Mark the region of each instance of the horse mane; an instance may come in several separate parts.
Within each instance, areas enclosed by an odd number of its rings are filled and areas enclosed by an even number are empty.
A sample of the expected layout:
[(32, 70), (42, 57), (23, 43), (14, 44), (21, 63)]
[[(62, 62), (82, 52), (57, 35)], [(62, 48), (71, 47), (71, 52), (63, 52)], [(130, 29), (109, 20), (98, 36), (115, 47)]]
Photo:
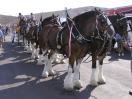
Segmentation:
[(19, 24), (21, 26), (26, 24), (27, 21), (24, 17), (20, 19)]
[(87, 26), (85, 24), (88, 20), (92, 20), (90, 19), (95, 17), (92, 16), (96, 16), (97, 13), (94, 11), (87, 11), (89, 12), (85, 12), (79, 15), (74, 17), (73, 20), (76, 26), (79, 30), (81, 32), (85, 32), (81, 29), (83, 29), (83, 26)]
[(125, 16), (121, 14), (115, 14), (113, 15), (108, 17), (109, 19), (113, 25), (116, 33), (117, 33), (121, 30), (119, 30), (119, 24), (118, 26), (119, 22), (118, 24), (119, 21), (124, 19)]
[(43, 19), (42, 23), (42, 27), (48, 23), (52, 18), (52, 16), (50, 16), (48, 17), (44, 19)]
[(96, 14), (96, 12), (94, 11), (87, 11), (89, 12), (85, 12), (79, 15), (74, 17), (73, 20), (75, 22), (81, 20), (79, 19), (83, 20), (86, 20), (92, 17), (94, 17), (92, 16)]

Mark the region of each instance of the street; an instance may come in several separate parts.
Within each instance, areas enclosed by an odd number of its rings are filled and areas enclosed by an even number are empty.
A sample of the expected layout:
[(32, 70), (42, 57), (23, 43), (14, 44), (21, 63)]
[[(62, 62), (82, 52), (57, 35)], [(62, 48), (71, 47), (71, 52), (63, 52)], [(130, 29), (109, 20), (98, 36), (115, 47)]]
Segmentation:
[[(66, 92), (63, 88), (63, 81), (65, 77), (66, 73), (68, 67), (67, 64), (61, 64), (54, 66), (54, 69), (58, 72), (56, 73), (58, 74), (53, 77), (45, 78), (41, 77), (42, 69), (43, 71), (43, 66), (39, 65), (36, 64), (36, 60), (35, 62), (31, 62), (30, 58), (31, 54), (25, 52), (23, 47), (18, 47), (17, 44), (13, 45), (11, 44), (10, 37), (6, 37), (6, 41), (4, 44), (4, 50), (0, 49), (0, 99), (132, 99), (132, 96), (129, 95), (129, 90), (132, 90), (132, 78), (130, 66), (130, 54), (126, 52), (125, 56), (120, 56), (120, 57), (116, 54), (112, 54), (112, 56), (108, 56), (104, 59), (104, 63), (103, 67), (104, 71), (104, 75), (106, 79), (106, 84), (97, 86), (98, 87), (93, 87), (89, 85), (91, 73), (91, 62), (81, 64), (81, 80), (83, 84), (83, 88), (82, 89), (78, 91)], [(89, 61), (90, 59), (86, 60)]]

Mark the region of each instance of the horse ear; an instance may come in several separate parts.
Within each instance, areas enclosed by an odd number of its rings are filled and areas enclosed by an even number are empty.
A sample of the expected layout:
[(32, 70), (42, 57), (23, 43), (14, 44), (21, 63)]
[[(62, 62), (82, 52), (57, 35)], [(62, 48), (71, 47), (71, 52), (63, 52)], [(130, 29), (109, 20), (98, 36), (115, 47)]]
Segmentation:
[(41, 23), (42, 21), (42, 16), (41, 14), (40, 21)]
[(67, 17), (71, 18), (70, 17), (68, 13), (67, 8), (65, 8), (65, 13), (66, 17)]
[(56, 16), (57, 17), (59, 17), (58, 13)]
[(100, 11), (96, 8), (94, 9), (97, 15), (100, 14)]
[(101, 11), (100, 7), (98, 10), (99, 11)]
[(52, 17), (55, 17), (54, 13), (53, 12)]
[(96, 11), (98, 11), (96, 7), (93, 9)]

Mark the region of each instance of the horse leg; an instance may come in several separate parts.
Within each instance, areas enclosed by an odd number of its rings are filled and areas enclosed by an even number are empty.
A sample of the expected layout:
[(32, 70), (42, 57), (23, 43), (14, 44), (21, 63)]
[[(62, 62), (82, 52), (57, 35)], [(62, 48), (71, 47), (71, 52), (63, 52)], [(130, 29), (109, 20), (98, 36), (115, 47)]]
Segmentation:
[(74, 87), (73, 80), (73, 71), (74, 73), (73, 68), (75, 60), (75, 57), (70, 57), (69, 60), (68, 73), (65, 78), (64, 81), (64, 89), (66, 89), (68, 91), (72, 91)]
[(23, 36), (23, 43), (22, 41), (23, 44), (21, 45), (24, 45), (24, 33)]
[(20, 32), (21, 31), (17, 32), (17, 43), (19, 47), (20, 45)]
[(48, 57), (49, 56), (45, 55), (45, 64), (43, 65), (45, 65), (42, 73), (42, 77), (48, 78), (47, 77), (49, 76), (48, 69), (48, 64), (47, 66), (48, 62)]
[(43, 61), (43, 56), (44, 58), (43, 54), (39, 54), (39, 56), (37, 60), (37, 65), (43, 65), (44, 64)]
[(121, 50), (122, 54), (121, 52), (122, 56), (124, 56), (124, 50), (123, 43), (121, 43)]
[(27, 50), (28, 48), (28, 40), (26, 40), (26, 45), (24, 46), (24, 50)]
[[(43, 54), (47, 53), (47, 50), (43, 51), (42, 52), (42, 48), (39, 47), (39, 54), (38, 52), (39, 56), (37, 60), (37, 65), (41, 65), (45, 64), (44, 61), (46, 62), (47, 56)], [(44, 58), (44, 56), (45, 56), (45, 57)]]
[(0, 48), (2, 48), (2, 38), (0, 38)]
[(74, 87), (75, 89), (79, 89), (82, 88), (82, 84), (80, 80), (80, 67), (82, 60), (83, 59), (77, 59), (76, 62), (76, 67), (74, 67), (74, 75), (73, 79)]
[(35, 56), (38, 60), (39, 56), (39, 51), (38, 53), (39, 49), (35, 47)]
[(44, 77), (48, 77), (49, 75), (53, 75), (51, 76), (55, 75), (55, 72), (52, 68), (52, 62), (51, 64), (52, 57), (52, 53), (48, 54), (50, 55), (46, 55), (44, 61), (45, 61), (44, 65), (45, 63), (44, 69), (42, 73), (43, 78)]
[(36, 50), (34, 46), (34, 44), (32, 44), (32, 53), (31, 58), (34, 59), (35, 59), (35, 54)]
[(27, 52), (30, 53), (32, 52), (31, 43), (30, 41), (29, 44), (27, 46)]
[(99, 66), (98, 79), (98, 83), (101, 84), (105, 84), (105, 79), (103, 73), (103, 67), (102, 69), (103, 62), (105, 55), (101, 55), (103, 56), (99, 56)]
[(17, 38), (18, 42), (18, 47), (20, 44), (20, 35), (21, 34), (17, 33), (18, 39)]
[(110, 54), (112, 50), (112, 44), (113, 46), (112, 42), (112, 38), (111, 38), (108, 43), (108, 49), (107, 54)]
[(121, 51), (122, 53), (121, 49), (122, 51), (121, 46), (121, 44), (119, 40), (118, 42), (118, 46), (117, 50), (118, 52), (118, 56), (121, 56)]
[(35, 47), (36, 51), (35, 56), (36, 56), (38, 60), (39, 56), (39, 51), (38, 44), (37, 41)]
[(54, 52), (51, 51), (48, 56), (49, 60), (48, 61), (49, 71), (48, 69), (49, 75), (54, 76), (56, 74), (52, 67), (52, 57), (54, 53)]
[(96, 60), (97, 58), (95, 54), (93, 54), (92, 57), (92, 71), (90, 83), (92, 86), (97, 86), (98, 85), (96, 75), (96, 71), (97, 73), (96, 68)]

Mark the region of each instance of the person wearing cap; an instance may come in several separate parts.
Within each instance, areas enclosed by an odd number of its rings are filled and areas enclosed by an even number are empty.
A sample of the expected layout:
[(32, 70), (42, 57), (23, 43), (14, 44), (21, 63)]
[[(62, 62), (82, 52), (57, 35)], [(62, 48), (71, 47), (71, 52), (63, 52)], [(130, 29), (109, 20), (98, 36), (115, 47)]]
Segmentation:
[(30, 13), (30, 18), (29, 16), (31, 23), (31, 25), (35, 25), (36, 24), (36, 20), (34, 14), (32, 13)]
[(19, 20), (23, 18), (23, 15), (20, 13), (19, 12), (18, 18)]

